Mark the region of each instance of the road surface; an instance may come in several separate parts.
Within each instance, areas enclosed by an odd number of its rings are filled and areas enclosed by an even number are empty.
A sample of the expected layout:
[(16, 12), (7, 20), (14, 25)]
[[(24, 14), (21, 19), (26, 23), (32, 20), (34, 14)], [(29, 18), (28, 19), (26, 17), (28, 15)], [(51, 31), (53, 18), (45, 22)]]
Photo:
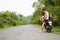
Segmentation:
[(14, 28), (12, 28), (4, 30), (0, 30), (0, 40), (60, 40), (60, 35), (57, 35), (52, 33), (40, 32), (40, 29), (36, 27), (33, 27), (35, 26), (28, 24), (30, 25), (25, 25)]

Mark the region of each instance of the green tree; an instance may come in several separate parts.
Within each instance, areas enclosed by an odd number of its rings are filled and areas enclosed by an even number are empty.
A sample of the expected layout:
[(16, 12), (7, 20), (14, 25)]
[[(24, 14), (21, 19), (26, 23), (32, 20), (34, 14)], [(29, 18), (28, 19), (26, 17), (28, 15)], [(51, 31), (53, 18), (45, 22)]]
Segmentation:
[(18, 15), (17, 16), (15, 12), (3, 11), (4, 12), (0, 12), (0, 28), (3, 28), (7, 26), (7, 27), (20, 25), (23, 24), (24, 24), (24, 19), (23, 21), (18, 19), (22, 19), (21, 15), (19, 18)]
[[(54, 26), (60, 26), (60, 19), (59, 18), (60, 18), (59, 14), (60, 15), (60, 0), (37, 0), (38, 1), (39, 5), (38, 4), (35, 5), (33, 2), (33, 7), (35, 7), (35, 9), (38, 9), (34, 12), (34, 14), (33, 14), (33, 18), (32, 18), (33, 21), (35, 22), (38, 22), (33, 20), (39, 19), (39, 17), (41, 17), (42, 14), (41, 14), (41, 11), (38, 11), (41, 10), (42, 8), (46, 8), (48, 11), (52, 15), (52, 18), (53, 18), (53, 24), (54, 24)], [(38, 14), (37, 18), (36, 18), (36, 15)], [(42, 5), (45, 5), (44, 7)], [(36, 6), (37, 5), (37, 7)], [(41, 5), (41, 6), (40, 5)], [(40, 8), (39, 7), (40, 7)], [(40, 15), (39, 15), (40, 14)]]

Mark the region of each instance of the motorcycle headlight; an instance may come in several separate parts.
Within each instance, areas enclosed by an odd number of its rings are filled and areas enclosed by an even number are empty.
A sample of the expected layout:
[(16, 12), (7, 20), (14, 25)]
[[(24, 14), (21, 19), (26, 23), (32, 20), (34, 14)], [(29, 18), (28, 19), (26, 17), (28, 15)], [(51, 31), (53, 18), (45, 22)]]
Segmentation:
[(52, 21), (47, 22), (50, 24), (48, 25), (52, 25)]

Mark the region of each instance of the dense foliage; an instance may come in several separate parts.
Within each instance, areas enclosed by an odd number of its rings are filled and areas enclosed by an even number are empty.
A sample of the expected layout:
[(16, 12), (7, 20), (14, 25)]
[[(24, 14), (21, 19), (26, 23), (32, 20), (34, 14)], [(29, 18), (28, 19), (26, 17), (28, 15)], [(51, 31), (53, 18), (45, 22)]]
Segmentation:
[[(37, 22), (39, 20), (39, 18), (41, 18), (41, 15), (42, 13), (41, 13), (41, 10), (42, 8), (38, 8), (42, 6), (42, 4), (45, 5), (45, 7), (43, 7), (47, 9), (48, 12), (52, 15), (52, 18), (53, 18), (53, 24), (54, 26), (60, 26), (60, 0), (38, 0), (38, 3), (40, 3), (40, 5), (38, 5), (38, 7), (36, 7), (38, 9), (34, 12), (32, 20), (33, 20), (32, 23), (39, 23)], [(34, 6), (35, 7), (36, 5)], [(43, 3), (41, 4), (41, 3)], [(34, 5), (34, 4), (33, 4)]]
[(16, 15), (16, 13), (15, 12), (3, 11), (4, 12), (0, 12), (0, 28), (10, 27), (11, 26), (15, 26), (19, 25), (26, 24), (26, 20), (25, 22), (22, 18), (22, 15), (18, 14), (20, 15)]

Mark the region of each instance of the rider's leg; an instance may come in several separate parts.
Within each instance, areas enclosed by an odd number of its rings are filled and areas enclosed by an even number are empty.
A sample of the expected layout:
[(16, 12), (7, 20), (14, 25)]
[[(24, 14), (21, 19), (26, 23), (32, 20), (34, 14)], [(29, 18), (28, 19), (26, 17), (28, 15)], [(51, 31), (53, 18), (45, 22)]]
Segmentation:
[(43, 31), (45, 23), (44, 21), (42, 24), (41, 32), (42, 31)]

